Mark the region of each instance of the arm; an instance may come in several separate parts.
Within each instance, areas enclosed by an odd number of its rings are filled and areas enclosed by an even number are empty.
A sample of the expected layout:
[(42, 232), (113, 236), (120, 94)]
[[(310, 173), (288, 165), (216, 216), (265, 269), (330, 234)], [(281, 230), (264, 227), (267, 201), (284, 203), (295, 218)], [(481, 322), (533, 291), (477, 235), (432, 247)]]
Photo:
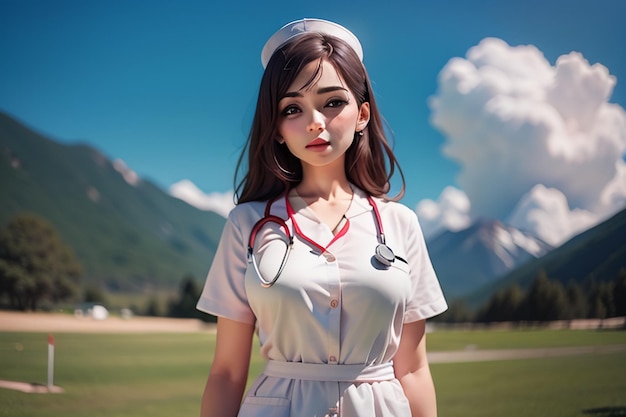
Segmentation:
[(201, 417), (235, 417), (238, 413), (247, 381), (254, 330), (254, 325), (239, 322), (219, 317), (217, 325), (217, 336), (215, 353), (203, 395), (201, 406)]
[(398, 350), (393, 359), (395, 373), (402, 386), (410, 405), (412, 417), (437, 417), (436, 394), (427, 358), (426, 351), (425, 320), (404, 324)]

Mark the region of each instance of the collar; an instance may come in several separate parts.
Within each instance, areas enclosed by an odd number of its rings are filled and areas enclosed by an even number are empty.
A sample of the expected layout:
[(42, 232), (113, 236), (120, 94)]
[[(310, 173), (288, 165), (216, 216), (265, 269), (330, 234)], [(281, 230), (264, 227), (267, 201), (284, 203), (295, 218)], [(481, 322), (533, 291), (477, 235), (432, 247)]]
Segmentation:
[[(344, 216), (349, 219), (372, 211), (372, 207), (368, 200), (368, 194), (353, 184), (350, 184), (354, 194), (353, 193), (352, 201)], [(295, 214), (303, 216), (308, 219), (315, 221), (320, 221), (302, 198), (296, 195), (291, 204)], [(273, 206), (274, 209), (286, 214), (285, 196), (281, 196), (278, 200), (276, 200)], [(375, 203), (379, 204), (380, 200), (376, 199)]]

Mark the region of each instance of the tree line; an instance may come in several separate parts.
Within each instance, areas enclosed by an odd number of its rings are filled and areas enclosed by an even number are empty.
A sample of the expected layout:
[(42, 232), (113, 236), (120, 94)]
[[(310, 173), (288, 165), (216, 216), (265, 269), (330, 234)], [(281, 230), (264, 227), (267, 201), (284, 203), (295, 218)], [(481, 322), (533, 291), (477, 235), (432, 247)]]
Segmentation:
[(541, 269), (527, 290), (523, 290), (519, 285), (515, 284), (495, 294), (481, 307), (474, 311), (470, 309), (461, 301), (453, 302), (449, 310), (436, 319), (441, 322), (455, 323), (466, 322), (484, 323), (499, 322), (543, 322), (561, 320), (586, 319), (603, 319), (613, 317), (626, 316), (626, 269), (622, 269), (614, 280), (604, 281), (589, 279), (582, 283), (573, 281), (565, 284), (558, 280), (552, 279)]

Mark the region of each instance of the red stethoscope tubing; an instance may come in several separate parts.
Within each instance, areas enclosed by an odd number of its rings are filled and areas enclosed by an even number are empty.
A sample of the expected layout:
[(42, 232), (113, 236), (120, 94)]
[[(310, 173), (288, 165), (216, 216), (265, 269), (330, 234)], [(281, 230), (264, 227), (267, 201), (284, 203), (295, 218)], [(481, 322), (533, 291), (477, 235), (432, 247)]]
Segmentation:
[(283, 228), (288, 238), (289, 245), (293, 245), (293, 237), (285, 221), (281, 218), (277, 216), (270, 214), (271, 206), (275, 200), (271, 200), (267, 203), (264, 214), (264, 217), (259, 220), (253, 227), (250, 233), (248, 244), (248, 253), (252, 255), (255, 239), (256, 241), (256, 236), (259, 231), (266, 223), (271, 222), (277, 223), (281, 227)]
[(304, 234), (297, 223), (294, 217), (295, 213), (287, 197), (285, 197), (285, 201), (287, 214), (293, 225), (296, 234), (300, 236), (304, 240), (312, 246), (316, 248), (320, 251), (320, 254), (324, 254), (332, 244), (342, 237), (346, 234), (349, 228), (350, 224), (349, 219), (346, 219), (346, 221), (342, 228), (325, 247), (321, 245), (309, 237)]
[[(271, 206), (275, 200), (269, 200), (266, 206), (263, 218), (258, 221), (253, 227), (250, 234), (248, 242), (247, 255), (248, 262), (252, 264), (258, 277), (260, 279), (262, 287), (267, 288), (271, 287), (277, 280), (281, 274), (288, 260), (294, 241), (293, 237), (286, 223), (282, 218), (270, 214)], [(260, 271), (255, 257), (253, 251), (257, 233), (265, 224), (270, 222), (274, 222), (283, 228), (288, 239), (286, 251), (278, 270), (274, 277), (270, 280), (266, 280), (263, 276)]]
[[(271, 205), (277, 200), (271, 200), (267, 202), (264, 215), (253, 227), (250, 233), (247, 250), (248, 263), (252, 263), (263, 287), (268, 288), (274, 284), (282, 272), (285, 266), (294, 242), (294, 237), (290, 231), (288, 226), (282, 218), (270, 214)], [(269, 222), (273, 222), (279, 225), (284, 230), (288, 240), (287, 245), (287, 249), (277, 273), (271, 280), (266, 280), (260, 272), (253, 252), (257, 234), (263, 226)], [(385, 236), (383, 228), (381, 216), (377, 206), (373, 198), (369, 195), (367, 199), (373, 210), (376, 221), (379, 243), (375, 251), (375, 258), (385, 266), (389, 266), (397, 259), (406, 263), (406, 260), (394, 255), (393, 251), (386, 245)], [(346, 222), (342, 228), (325, 247), (304, 234), (297, 223), (294, 217), (295, 213), (290, 203), (287, 195), (285, 195), (286, 210), (289, 218), (292, 222), (295, 233), (310, 245), (319, 250), (320, 254), (324, 254), (332, 244), (347, 233), (350, 225), (350, 220), (346, 218)]]

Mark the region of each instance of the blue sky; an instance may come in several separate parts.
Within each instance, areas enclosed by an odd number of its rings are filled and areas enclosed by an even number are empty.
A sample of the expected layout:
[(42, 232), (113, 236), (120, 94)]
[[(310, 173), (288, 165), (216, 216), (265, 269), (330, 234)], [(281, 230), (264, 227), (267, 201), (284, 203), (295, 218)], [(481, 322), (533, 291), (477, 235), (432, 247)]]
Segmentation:
[(112, 159), (120, 158), (141, 176), (164, 188), (188, 178), (206, 193), (231, 190), (234, 165), (249, 128), (261, 75), (260, 52), (267, 38), (284, 23), (303, 17), (319, 17), (345, 24), (362, 40), (367, 66), (382, 113), (395, 133), (395, 149), (408, 182), (404, 203), (413, 208), (421, 199), (436, 199), (447, 185), (457, 186), (458, 165), (441, 154), (444, 136), (429, 123), (428, 98), (437, 92), (437, 76), (449, 59), (462, 56), (486, 37), (498, 37), (512, 46), (534, 44), (552, 65), (559, 56), (578, 50), (591, 64), (602, 63), (618, 80), (610, 101), (626, 107), (626, 24), (626, 2), (619, 0), (551, 0), (516, 2), (483, 0), (473, 1), (319, 1), (311, 2), (112, 0), (0, 0), (0, 110), (57, 140), (68, 143), (80, 141), (90, 143)]

